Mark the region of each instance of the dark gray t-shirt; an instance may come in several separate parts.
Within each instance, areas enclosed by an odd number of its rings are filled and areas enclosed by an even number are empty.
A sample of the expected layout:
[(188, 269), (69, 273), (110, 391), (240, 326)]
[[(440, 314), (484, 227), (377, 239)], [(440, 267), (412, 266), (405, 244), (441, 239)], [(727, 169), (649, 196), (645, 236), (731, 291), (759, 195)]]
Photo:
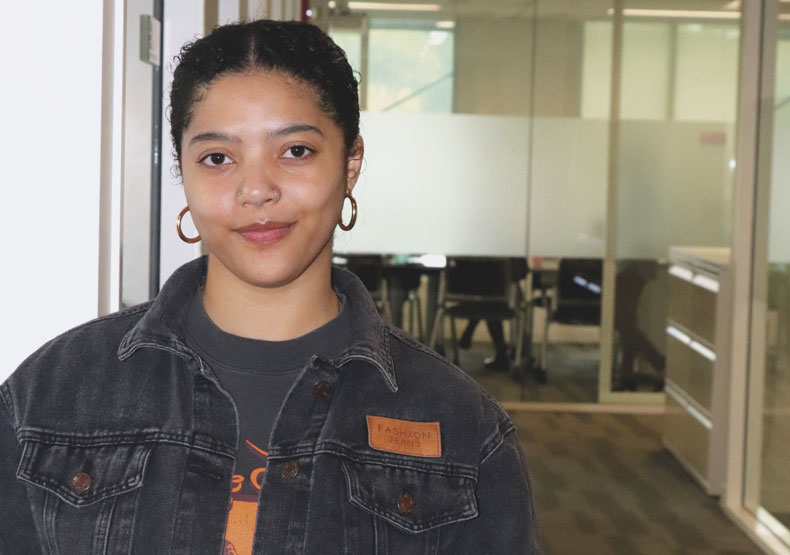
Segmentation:
[(336, 318), (300, 338), (284, 341), (268, 341), (245, 338), (224, 332), (211, 321), (204, 308), (199, 290), (192, 299), (186, 318), (187, 344), (201, 356), (214, 372), (222, 385), (234, 399), (239, 417), (240, 434), (236, 467), (234, 474), (233, 501), (257, 502), (266, 466), (269, 439), (281, 406), (296, 378), (313, 355), (319, 355), (329, 360), (336, 359), (350, 340), (350, 311), (346, 309), (345, 297), (339, 294), (342, 309)]

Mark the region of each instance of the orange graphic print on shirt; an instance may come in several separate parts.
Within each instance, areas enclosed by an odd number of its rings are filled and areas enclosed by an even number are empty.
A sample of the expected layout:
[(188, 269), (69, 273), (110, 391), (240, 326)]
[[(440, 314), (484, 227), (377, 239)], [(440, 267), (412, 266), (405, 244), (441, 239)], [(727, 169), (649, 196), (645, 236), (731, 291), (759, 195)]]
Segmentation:
[(251, 555), (252, 551), (258, 503), (258, 496), (262, 486), (265, 471), (268, 452), (261, 449), (248, 440), (245, 440), (246, 447), (253, 456), (257, 464), (263, 463), (263, 466), (257, 466), (251, 469), (240, 465), (239, 469), (246, 474), (234, 474), (233, 479), (231, 507), (229, 513), (225, 536), (224, 555)]

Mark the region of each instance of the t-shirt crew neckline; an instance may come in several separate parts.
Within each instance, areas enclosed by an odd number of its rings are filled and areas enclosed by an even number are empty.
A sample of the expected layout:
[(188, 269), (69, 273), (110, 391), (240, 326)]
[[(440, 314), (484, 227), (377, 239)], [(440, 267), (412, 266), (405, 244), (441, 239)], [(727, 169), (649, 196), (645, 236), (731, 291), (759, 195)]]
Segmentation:
[(302, 367), (314, 354), (332, 361), (341, 354), (347, 344), (350, 333), (350, 312), (344, 295), (336, 291), (341, 306), (338, 315), (325, 324), (300, 337), (283, 341), (271, 341), (247, 338), (228, 333), (217, 326), (210, 318), (205, 309), (199, 288), (192, 299), (185, 316), (185, 327), (188, 343), (202, 355), (232, 370), (275, 374), (289, 372)]

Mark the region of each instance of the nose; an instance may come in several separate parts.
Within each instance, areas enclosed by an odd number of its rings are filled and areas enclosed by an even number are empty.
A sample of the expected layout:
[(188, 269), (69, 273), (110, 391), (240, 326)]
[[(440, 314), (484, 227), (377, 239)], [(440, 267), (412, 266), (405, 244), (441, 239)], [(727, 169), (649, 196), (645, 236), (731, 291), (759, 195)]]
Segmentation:
[(237, 200), (242, 204), (256, 207), (275, 202), (279, 199), (280, 194), (279, 189), (274, 181), (263, 171), (257, 168), (257, 171), (251, 171), (244, 175), (237, 191)]

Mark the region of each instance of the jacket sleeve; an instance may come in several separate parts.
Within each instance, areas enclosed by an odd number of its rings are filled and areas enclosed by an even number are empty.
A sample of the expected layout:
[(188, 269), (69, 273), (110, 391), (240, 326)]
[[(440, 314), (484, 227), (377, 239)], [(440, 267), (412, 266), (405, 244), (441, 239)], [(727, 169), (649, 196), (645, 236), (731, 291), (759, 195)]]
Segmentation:
[(529, 477), (526, 462), (514, 431), (509, 431), (501, 443), (481, 464), (476, 493), (478, 508), (478, 517), (465, 522), (462, 529), (447, 553), (462, 555), (495, 555), (540, 554), (541, 551)]
[(38, 541), (38, 537), (32, 516), (28, 496), (24, 485), (16, 477), (16, 471), (19, 464), (21, 453), (21, 448), (14, 432), (11, 416), (0, 389), (0, 554), (4, 555), (19, 554), (27, 554), (36, 555), (41, 553)]

